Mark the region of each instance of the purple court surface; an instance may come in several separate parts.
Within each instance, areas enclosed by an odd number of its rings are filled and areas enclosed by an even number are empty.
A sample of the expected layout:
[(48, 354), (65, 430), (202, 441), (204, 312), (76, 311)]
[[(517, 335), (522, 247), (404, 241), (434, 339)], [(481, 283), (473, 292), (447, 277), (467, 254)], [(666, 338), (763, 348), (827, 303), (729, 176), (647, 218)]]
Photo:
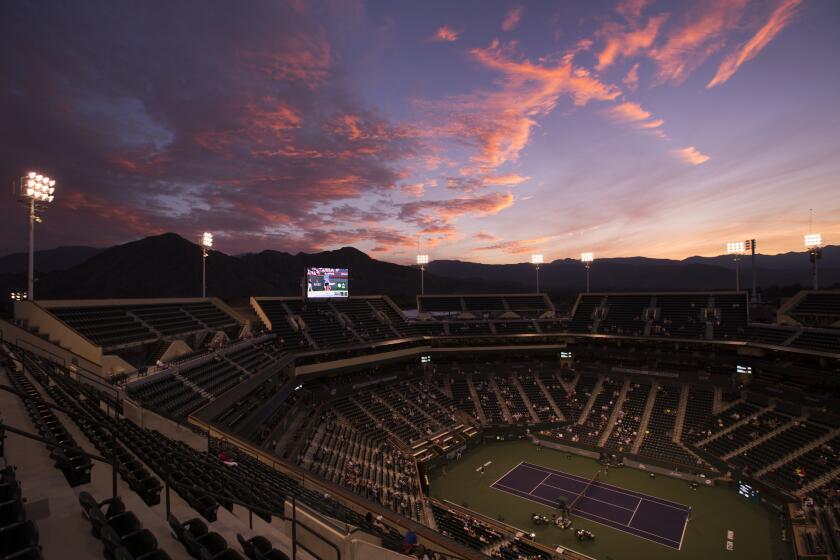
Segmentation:
[(565, 497), (569, 506), (575, 501), (572, 514), (678, 550), (681, 548), (690, 511), (687, 506), (597, 481), (588, 488), (589, 479), (528, 463), (522, 462), (493, 483), (490, 487), (551, 507), (557, 507), (559, 497)]

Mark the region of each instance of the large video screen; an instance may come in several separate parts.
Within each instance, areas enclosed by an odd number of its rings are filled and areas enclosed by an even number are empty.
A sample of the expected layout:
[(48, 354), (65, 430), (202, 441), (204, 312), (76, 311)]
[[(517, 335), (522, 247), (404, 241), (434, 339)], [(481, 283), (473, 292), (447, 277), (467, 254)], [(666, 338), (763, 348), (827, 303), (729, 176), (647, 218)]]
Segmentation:
[(330, 268), (307, 268), (306, 272), (307, 294), (307, 298), (344, 298), (349, 297), (349, 278), (348, 269)]

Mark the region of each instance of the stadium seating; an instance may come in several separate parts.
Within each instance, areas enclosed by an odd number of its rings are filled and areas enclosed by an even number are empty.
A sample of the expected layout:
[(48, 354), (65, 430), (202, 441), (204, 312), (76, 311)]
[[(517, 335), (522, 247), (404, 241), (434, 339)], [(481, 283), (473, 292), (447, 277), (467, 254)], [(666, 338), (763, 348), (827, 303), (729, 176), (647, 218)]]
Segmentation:
[(830, 428), (821, 424), (807, 420), (797, 422), (756, 446), (732, 458), (730, 462), (751, 473), (755, 473), (787, 456), (797, 449), (804, 447), (829, 433)]
[(651, 387), (650, 383), (630, 383), (625, 400), (620, 409), (614, 426), (605, 444), (605, 448), (609, 450), (617, 450), (622, 452), (629, 451), (638, 436), (638, 430)]
[(605, 305), (607, 309), (606, 315), (600, 324), (599, 332), (607, 334), (614, 334), (634, 336), (643, 336), (645, 331), (645, 319), (644, 312), (651, 304), (651, 295), (633, 295), (611, 294), (607, 296)]
[(16, 468), (12, 465), (7, 464), (4, 469), (0, 470), (0, 557), (12, 559), (38, 560), (42, 558), (38, 529), (32, 520), (28, 519), (25, 507), (25, 498), (22, 494), (21, 486), (17, 479)]
[[(701, 460), (679, 444), (673, 441), (674, 431), (678, 410), (681, 389), (680, 385), (664, 383), (658, 386), (652, 411), (640, 450), (641, 455), (653, 457), (687, 467), (695, 467), (704, 464)], [(709, 408), (705, 415), (706, 419), (711, 411), (711, 401), (709, 401)]]

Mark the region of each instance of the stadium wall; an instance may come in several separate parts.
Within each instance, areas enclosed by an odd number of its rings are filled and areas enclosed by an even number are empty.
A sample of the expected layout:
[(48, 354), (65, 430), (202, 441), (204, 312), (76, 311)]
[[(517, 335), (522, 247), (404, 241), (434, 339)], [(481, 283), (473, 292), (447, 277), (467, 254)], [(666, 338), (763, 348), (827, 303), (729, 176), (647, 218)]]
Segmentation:
[(12, 344), (23, 347), (27, 350), (53, 362), (58, 363), (66, 367), (73, 366), (83, 369), (98, 378), (102, 378), (101, 366), (99, 362), (95, 362), (64, 347), (52, 343), (32, 333), (4, 320), (0, 319), (0, 340), (8, 341)]
[[(92, 363), (97, 365), (98, 373), (102, 375), (102, 349), (94, 344), (47, 311), (39, 304), (28, 300), (14, 303), (14, 311), (15, 319), (19, 321), (25, 321), (30, 328), (34, 328), (48, 336), (50, 341), (54, 341), (60, 346)], [(80, 302), (76, 302), (77, 307)]]
[(208, 451), (208, 438), (197, 434), (192, 428), (179, 424), (156, 413), (142, 407), (130, 399), (126, 398), (123, 401), (123, 416), (142, 428), (158, 431), (170, 439), (180, 441), (199, 451), (204, 452)]

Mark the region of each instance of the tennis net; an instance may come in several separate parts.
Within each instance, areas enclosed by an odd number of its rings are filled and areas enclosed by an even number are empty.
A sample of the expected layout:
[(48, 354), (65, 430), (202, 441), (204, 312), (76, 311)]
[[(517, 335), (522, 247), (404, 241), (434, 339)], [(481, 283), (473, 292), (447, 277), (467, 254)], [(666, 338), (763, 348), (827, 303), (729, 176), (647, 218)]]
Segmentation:
[(597, 471), (594, 477), (588, 482), (583, 491), (578, 494), (567, 508), (570, 513), (573, 511), (575, 507), (578, 503), (586, 494), (594, 482), (598, 480), (600, 472), (601, 471)]

